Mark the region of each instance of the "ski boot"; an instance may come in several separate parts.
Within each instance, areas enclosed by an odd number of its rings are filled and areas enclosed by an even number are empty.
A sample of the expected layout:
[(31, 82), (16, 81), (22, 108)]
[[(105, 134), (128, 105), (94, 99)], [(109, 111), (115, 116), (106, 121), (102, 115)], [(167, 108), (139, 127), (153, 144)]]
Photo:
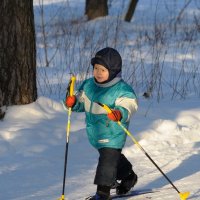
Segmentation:
[(138, 179), (136, 174), (132, 171), (128, 176), (121, 181), (120, 185), (116, 187), (116, 194), (120, 195), (125, 194), (129, 191), (130, 191), (132, 187), (134, 187), (137, 182), (137, 178)]

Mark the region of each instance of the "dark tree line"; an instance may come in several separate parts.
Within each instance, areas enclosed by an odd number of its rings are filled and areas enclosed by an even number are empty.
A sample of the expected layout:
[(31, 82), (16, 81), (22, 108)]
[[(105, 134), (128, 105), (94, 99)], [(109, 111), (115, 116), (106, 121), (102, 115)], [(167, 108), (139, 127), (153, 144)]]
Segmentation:
[[(86, 16), (87, 14), (88, 20), (96, 19), (94, 18), (100, 17), (107, 16), (109, 12), (108, 9), (108, 0), (86, 0), (85, 12)], [(136, 6), (137, 6), (138, 0), (130, 0), (129, 6), (126, 14), (124, 20), (128, 22), (130, 22), (134, 14)]]

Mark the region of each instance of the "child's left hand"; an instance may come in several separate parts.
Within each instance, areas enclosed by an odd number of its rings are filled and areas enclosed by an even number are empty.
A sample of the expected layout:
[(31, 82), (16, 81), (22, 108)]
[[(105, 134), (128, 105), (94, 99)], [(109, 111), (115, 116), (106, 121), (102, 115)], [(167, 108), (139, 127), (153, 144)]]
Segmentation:
[(115, 121), (120, 121), (122, 117), (122, 115), (120, 111), (118, 110), (112, 110), (112, 112), (107, 114), (107, 116), (110, 120)]

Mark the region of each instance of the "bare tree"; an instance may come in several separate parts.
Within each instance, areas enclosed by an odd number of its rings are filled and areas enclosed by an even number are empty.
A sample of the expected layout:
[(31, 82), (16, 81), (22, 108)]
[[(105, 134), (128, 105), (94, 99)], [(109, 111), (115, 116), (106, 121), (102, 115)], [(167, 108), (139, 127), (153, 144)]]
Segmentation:
[(2, 114), (1, 109), (3, 106), (14, 105), (27, 104), (32, 102), (36, 100), (37, 96), (36, 79), (36, 58), (35, 35), (34, 23), (33, 4), (33, 0), (1, 0), (0, 5), (0, 46), (0, 114)]
[(87, 15), (88, 19), (89, 20), (90, 20), (94, 19), (98, 17), (107, 16), (108, 14), (108, 9), (107, 0), (86, 0), (85, 14)]
[(132, 17), (134, 14), (138, 1), (139, 0), (130, 0), (130, 2), (127, 13), (126, 14), (124, 19), (125, 21), (130, 22), (132, 18)]

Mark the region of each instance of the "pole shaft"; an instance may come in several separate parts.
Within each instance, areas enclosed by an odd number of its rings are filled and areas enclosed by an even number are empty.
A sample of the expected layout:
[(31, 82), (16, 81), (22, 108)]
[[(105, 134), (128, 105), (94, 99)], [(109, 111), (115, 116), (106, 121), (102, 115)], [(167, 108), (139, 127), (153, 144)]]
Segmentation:
[[(68, 152), (69, 142), (70, 128), (71, 118), (72, 108), (70, 108), (72, 107), (68, 108), (68, 120), (66, 130), (66, 143), (65, 154), (64, 169), (63, 184), (62, 193), (61, 200), (64, 200), (65, 189), (66, 175), (67, 168)], [(76, 78), (75, 76), (72, 76), (68, 87), (70, 97), (71, 96), (73, 96), (74, 91), (74, 87)]]
[(166, 179), (179, 194), (180, 192), (177, 188), (167, 176), (155, 162), (150, 156), (139, 143), (129, 131), (122, 125), (120, 121), (118, 121), (118, 123), (120, 126), (125, 132), (129, 137), (130, 135), (130, 137), (135, 144), (140, 148), (149, 159), (156, 167)]
[(145, 150), (144, 152), (145, 154), (149, 159), (156, 167), (166, 179), (173, 187), (179, 194), (180, 192), (177, 188), (167, 176), (155, 162), (149, 155)]
[(63, 183), (62, 195), (64, 195), (65, 191), (65, 184), (66, 180), (65, 182), (66, 178), (66, 174), (67, 166), (67, 162), (68, 158), (67, 160), (68, 154), (68, 148), (69, 144), (70, 143), (66, 142), (65, 155), (64, 169)]
[[(181, 199), (182, 200), (186, 200), (188, 197), (190, 193), (190, 192), (181, 193), (177, 188), (167, 176), (155, 162), (144, 149), (131, 133), (132, 132), (129, 132), (127, 128), (123, 126), (121, 122), (119, 121), (117, 121), (118, 124), (124, 131), (132, 140), (143, 152), (156, 167), (166, 179), (178, 193)], [(111, 113), (112, 111), (107, 105), (97, 102), (100, 106), (104, 108), (108, 113)]]

